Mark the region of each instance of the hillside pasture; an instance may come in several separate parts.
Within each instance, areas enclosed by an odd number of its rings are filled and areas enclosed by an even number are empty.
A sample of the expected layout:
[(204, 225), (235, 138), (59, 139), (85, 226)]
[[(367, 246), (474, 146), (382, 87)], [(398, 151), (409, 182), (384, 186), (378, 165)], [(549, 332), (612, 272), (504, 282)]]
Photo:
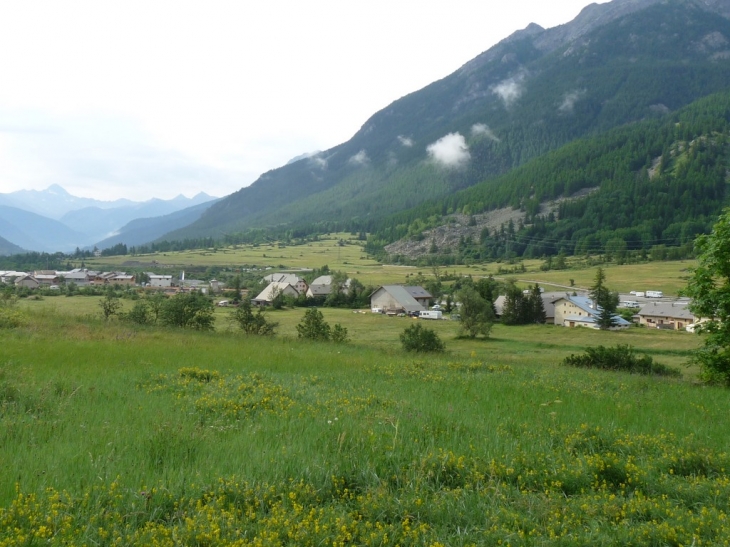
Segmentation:
[(0, 544), (209, 545), (357, 544), (446, 545), (494, 544), (515, 545), (722, 545), (730, 535), (726, 516), (730, 462), (725, 422), (730, 406), (727, 390), (696, 386), (685, 368), (682, 381), (562, 367), (563, 357), (593, 344), (629, 343), (667, 364), (679, 366), (699, 339), (688, 334), (638, 329), (612, 333), (544, 326), (496, 327), (489, 341), (457, 340), (454, 321), (428, 322), (446, 342), (448, 352), (439, 356), (406, 354), (399, 349), (397, 334), (414, 320), (323, 308), (326, 321), (346, 325), (353, 339), (348, 345), (297, 341), (294, 328), (304, 310), (287, 310), (270, 314), (282, 327), (275, 338), (247, 337), (224, 327), (226, 310), (217, 310), (219, 332), (207, 333), (151, 328), (137, 329), (92, 317), (93, 298), (73, 297), (21, 303), (29, 321), (23, 328), (0, 330), (0, 410), (0, 458), (6, 470), (0, 477)]

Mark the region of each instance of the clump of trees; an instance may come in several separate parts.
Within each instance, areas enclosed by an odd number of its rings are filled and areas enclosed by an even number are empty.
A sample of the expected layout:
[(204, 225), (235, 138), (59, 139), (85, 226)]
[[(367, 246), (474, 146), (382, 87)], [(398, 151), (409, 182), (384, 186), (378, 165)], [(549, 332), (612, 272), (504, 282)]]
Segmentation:
[(103, 317), (107, 320), (116, 315), (123, 321), (139, 325), (158, 324), (166, 326), (199, 330), (214, 330), (214, 309), (212, 301), (203, 294), (197, 291), (187, 293), (181, 293), (169, 298), (159, 293), (143, 299), (137, 300), (129, 311), (125, 313), (121, 312), (121, 303), (118, 298), (110, 292), (99, 304), (102, 310)]
[(546, 315), (540, 289), (536, 283), (527, 294), (526, 294), (513, 283), (507, 286), (505, 302), (501, 319), (503, 324), (508, 325), (516, 325), (539, 324), (545, 323), (546, 319)]
[(343, 343), (348, 341), (348, 333), (347, 329), (339, 324), (335, 324), (333, 328), (325, 321), (322, 312), (315, 308), (309, 308), (305, 313), (302, 320), (296, 327), (299, 339), (304, 339), (316, 341), (330, 341), (338, 343)]
[(445, 345), (433, 330), (423, 327), (420, 323), (416, 323), (407, 328), (401, 333), (400, 338), (401, 343), (404, 350), (410, 352), (443, 352), (445, 349)]

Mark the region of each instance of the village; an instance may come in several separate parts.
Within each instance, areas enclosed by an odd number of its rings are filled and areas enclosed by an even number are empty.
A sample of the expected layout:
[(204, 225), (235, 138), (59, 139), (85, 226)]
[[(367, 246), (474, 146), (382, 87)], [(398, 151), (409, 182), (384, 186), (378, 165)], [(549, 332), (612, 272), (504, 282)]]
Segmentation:
[[(83, 268), (77, 268), (66, 271), (38, 270), (32, 272), (0, 271), (0, 283), (31, 291), (40, 290), (58, 291), (72, 283), (77, 287), (137, 287), (141, 289), (160, 291), (170, 295), (197, 290), (215, 299), (217, 307), (232, 307), (236, 303), (225, 295), (231, 290), (224, 283), (214, 279), (207, 281), (185, 278), (184, 271), (179, 277), (148, 272), (134, 275), (118, 271), (96, 271)], [(634, 291), (620, 295), (619, 310), (633, 310), (634, 314), (622, 313), (614, 316), (613, 329), (626, 329), (633, 325), (660, 329), (693, 331), (700, 320), (689, 309), (690, 299), (666, 296), (661, 291)], [(370, 295), (370, 312), (391, 316), (408, 317), (427, 320), (459, 320), (459, 302), (451, 303), (419, 286), (390, 284), (377, 287)], [(301, 297), (321, 302), (334, 291), (348, 292), (352, 281), (349, 277), (343, 283), (335, 283), (333, 275), (322, 275), (309, 282), (295, 272), (275, 272), (263, 276), (260, 281), (266, 287), (250, 299), (254, 306), (269, 307), (279, 298), (294, 300)], [(599, 308), (593, 305), (587, 289), (580, 289), (546, 292), (541, 288), (542, 305), (545, 311), (545, 323), (571, 328), (580, 327), (598, 329)], [(501, 319), (507, 297), (500, 294), (493, 303), (496, 319)]]

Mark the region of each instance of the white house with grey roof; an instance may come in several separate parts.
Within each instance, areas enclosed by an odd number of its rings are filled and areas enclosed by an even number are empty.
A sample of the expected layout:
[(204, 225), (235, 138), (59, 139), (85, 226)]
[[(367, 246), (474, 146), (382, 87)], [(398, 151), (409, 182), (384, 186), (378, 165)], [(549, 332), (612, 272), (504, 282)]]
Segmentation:
[(295, 298), (299, 297), (299, 292), (290, 283), (278, 282), (271, 282), (261, 293), (251, 300), (252, 304), (259, 306), (263, 306), (270, 305), (278, 295), (289, 296)]
[[(596, 329), (600, 328), (598, 324), (598, 318), (602, 309), (594, 305), (593, 301), (589, 298), (585, 296), (577, 296), (567, 294), (557, 298), (553, 301), (555, 312), (555, 324), (568, 327), (586, 327)], [(612, 329), (628, 328), (631, 323), (617, 315), (613, 315), (614, 325)]]
[(289, 284), (300, 294), (304, 294), (307, 292), (308, 286), (307, 282), (296, 274), (288, 273), (274, 273), (266, 275), (263, 279), (264, 282), (271, 283)]
[(385, 312), (404, 312), (404, 313), (424, 311), (428, 309), (429, 303), (433, 296), (427, 291), (419, 286), (386, 285), (380, 287), (371, 294), (371, 308), (381, 309)]

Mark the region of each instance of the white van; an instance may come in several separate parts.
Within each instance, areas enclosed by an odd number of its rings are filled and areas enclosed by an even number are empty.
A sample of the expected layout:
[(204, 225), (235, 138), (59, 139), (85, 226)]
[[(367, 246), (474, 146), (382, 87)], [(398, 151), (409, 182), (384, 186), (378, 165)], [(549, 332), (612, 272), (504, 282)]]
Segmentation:
[(649, 298), (662, 298), (663, 296), (663, 292), (661, 291), (646, 291), (646, 297)]
[(438, 320), (442, 319), (442, 312), (437, 310), (435, 311), (421, 311), (419, 315), (420, 320), (421, 319), (429, 319)]

